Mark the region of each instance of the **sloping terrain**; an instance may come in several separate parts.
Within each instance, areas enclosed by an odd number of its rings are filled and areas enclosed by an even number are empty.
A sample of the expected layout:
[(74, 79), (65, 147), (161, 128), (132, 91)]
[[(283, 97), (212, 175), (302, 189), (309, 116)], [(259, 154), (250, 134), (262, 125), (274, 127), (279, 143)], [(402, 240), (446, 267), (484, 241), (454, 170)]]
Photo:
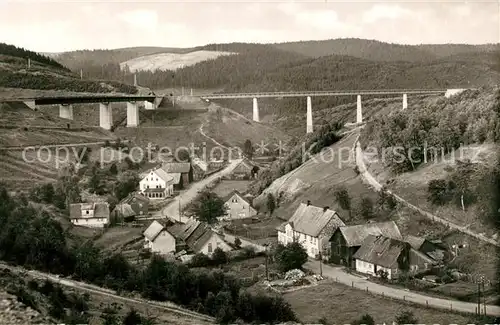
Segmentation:
[(19, 48), (9, 44), (0, 43), (0, 87), (49, 90), (61, 90), (77, 92), (119, 92), (133, 94), (138, 91), (135, 87), (115, 81), (93, 80), (84, 80), (59, 63), (50, 58), (31, 51)]
[(190, 66), (203, 61), (213, 60), (220, 56), (227, 55), (235, 55), (236, 53), (216, 51), (193, 51), (195, 52), (183, 53), (165, 53), (153, 54), (137, 57), (120, 63), (120, 69), (129, 69), (130, 72), (143, 71), (168, 70), (174, 71), (184, 66)]
[[(479, 186), (488, 192), (494, 189), (485, 181), (489, 178), (486, 173), (497, 164), (497, 155), (500, 149), (498, 142), (500, 134), (500, 125), (498, 121), (498, 89), (485, 88), (478, 91), (460, 94), (449, 99), (441, 98), (430, 98), (419, 100), (402, 120), (397, 116), (395, 110), (384, 117), (378, 117), (368, 124), (361, 140), (368, 155), (373, 157), (370, 170), (382, 183), (387, 182), (389, 188), (413, 204), (460, 225), (467, 226), (472, 230), (492, 236), (498, 231), (490, 225), (492, 220), (482, 217), (484, 206), (475, 201), (464, 212), (457, 204), (434, 205), (429, 201), (428, 185), (430, 181), (438, 179), (448, 179), (457, 167), (458, 161), (471, 161), (475, 166), (472, 178), (467, 182), (471, 189)], [(397, 127), (387, 127), (395, 118), (406, 125), (405, 129), (411, 133), (418, 129), (419, 136), (414, 138), (414, 147), (418, 149), (425, 140), (430, 151), (426, 161), (412, 168), (401, 169), (387, 158), (384, 162), (381, 152), (392, 139), (394, 147), (406, 140)], [(434, 151), (438, 153), (434, 158), (430, 155)], [(486, 192), (479, 195), (486, 197)]]
[(413, 45), (407, 45), (388, 43), (375, 40), (371, 40), (351, 38), (323, 40), (290, 42), (274, 44), (275, 47), (284, 50), (298, 53), (312, 57), (318, 57), (332, 55), (344, 55), (376, 61), (411, 61), (416, 62), (427, 61), (448, 56), (462, 53), (481, 52), (500, 50), (499, 46), (494, 44), (480, 45), (454, 44), (435, 44)]

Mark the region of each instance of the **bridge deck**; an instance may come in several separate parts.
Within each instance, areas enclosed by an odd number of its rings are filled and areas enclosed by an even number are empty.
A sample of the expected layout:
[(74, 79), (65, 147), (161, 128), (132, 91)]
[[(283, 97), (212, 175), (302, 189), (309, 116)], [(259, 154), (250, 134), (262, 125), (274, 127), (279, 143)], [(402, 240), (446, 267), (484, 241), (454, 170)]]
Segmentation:
[(406, 90), (402, 89), (396, 90), (375, 90), (341, 91), (308, 91), (286, 92), (271, 92), (249, 93), (223, 93), (199, 96), (203, 99), (239, 98), (251, 98), (274, 97), (288, 97), (321, 96), (345, 96), (368, 95), (382, 95), (425, 94), (442, 94), (446, 93), (447, 89), (410, 89)]
[(0, 98), (0, 102), (14, 102), (19, 101), (23, 102), (34, 101), (36, 105), (43, 105), (66, 104), (80, 104), (93, 103), (116, 102), (124, 102), (143, 101), (154, 102), (157, 96), (126, 96), (122, 95), (118, 96), (114, 95), (98, 95), (96, 96), (66, 96), (38, 97), (10, 98)]

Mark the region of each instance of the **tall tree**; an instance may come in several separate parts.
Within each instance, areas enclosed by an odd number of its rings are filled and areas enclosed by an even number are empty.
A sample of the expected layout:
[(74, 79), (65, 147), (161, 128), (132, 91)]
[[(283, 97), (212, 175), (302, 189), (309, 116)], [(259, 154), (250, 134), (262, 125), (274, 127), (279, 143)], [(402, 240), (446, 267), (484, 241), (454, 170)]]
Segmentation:
[(345, 187), (341, 187), (334, 192), (335, 201), (339, 204), (341, 208), (348, 211), (349, 213), (349, 218), (351, 218), (351, 198), (348, 191)]
[(192, 213), (194, 213), (199, 220), (211, 224), (217, 223), (219, 217), (227, 215), (227, 208), (224, 201), (218, 196), (214, 192), (203, 191), (198, 197), (191, 207), (190, 209)]
[(252, 140), (246, 139), (244, 143), (243, 150), (244, 155), (249, 159), (252, 159), (253, 157), (254, 149), (251, 141)]
[(272, 193), (268, 193), (267, 198), (267, 208), (269, 212), (270, 215), (272, 215), (275, 210), (276, 206), (276, 201)]

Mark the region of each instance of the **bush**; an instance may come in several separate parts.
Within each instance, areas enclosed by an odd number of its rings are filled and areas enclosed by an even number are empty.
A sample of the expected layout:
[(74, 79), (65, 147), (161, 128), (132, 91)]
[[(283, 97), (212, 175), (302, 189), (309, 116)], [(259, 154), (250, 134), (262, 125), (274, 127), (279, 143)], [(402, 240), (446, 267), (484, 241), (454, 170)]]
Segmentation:
[(190, 261), (189, 264), (190, 267), (206, 267), (211, 265), (212, 264), (212, 260), (206, 255), (202, 253), (198, 253), (194, 255)]
[(214, 251), (211, 258), (212, 262), (216, 265), (220, 265), (225, 264), (228, 262), (228, 257), (226, 253), (222, 249), (218, 247)]
[(274, 254), (275, 261), (277, 262), (278, 268), (281, 272), (286, 272), (293, 269), (301, 269), (303, 264), (308, 260), (308, 256), (306, 251), (300, 243), (296, 242), (292, 242), (284, 246), (280, 243), (276, 248)]
[(236, 238), (234, 242), (235, 247), (238, 249), (241, 247), (241, 240), (238, 238)]

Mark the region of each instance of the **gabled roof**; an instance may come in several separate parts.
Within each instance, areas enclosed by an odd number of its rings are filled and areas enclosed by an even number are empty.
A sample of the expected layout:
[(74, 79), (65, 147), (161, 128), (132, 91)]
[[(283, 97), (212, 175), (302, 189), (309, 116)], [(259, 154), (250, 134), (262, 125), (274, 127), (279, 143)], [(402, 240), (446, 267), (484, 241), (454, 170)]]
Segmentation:
[(333, 220), (336, 227), (345, 226), (344, 222), (340, 219), (335, 211), (314, 206), (301, 203), (293, 215), (288, 221), (292, 226), (295, 231), (315, 237), (317, 237), (319, 234), (328, 223)]
[(169, 162), (171, 163), (167, 163), (163, 164), (162, 169), (167, 173), (189, 173), (189, 172), (191, 168), (191, 164), (189, 163), (183, 163)]
[(207, 171), (208, 169), (208, 164), (207, 162), (202, 160), (199, 158), (193, 158), (192, 162), (193, 166), (193, 168), (195, 167), (199, 168), (204, 171)]
[(158, 220), (154, 220), (150, 225), (144, 232), (143, 234), (148, 240), (152, 241), (156, 240), (155, 239), (162, 231), (166, 231), (173, 235), (167, 228), (166, 226), (167, 222), (162, 221)]
[(171, 234), (175, 237), (182, 240), (186, 241), (197, 228), (197, 227), (202, 223), (194, 219), (189, 219), (186, 224), (177, 223), (173, 225), (168, 229)]
[(135, 199), (144, 203), (148, 203), (151, 201), (147, 197), (143, 195), (138, 192), (135, 192), (131, 193), (125, 198), (117, 204), (129, 204), (131, 203), (133, 199)]
[(413, 249), (418, 250), (420, 250), (426, 239), (422, 237), (412, 236), (413, 235), (409, 235), (405, 237), (405, 241), (409, 243)]
[(209, 239), (214, 235), (214, 231), (206, 224), (202, 222), (196, 229), (188, 238), (186, 241), (187, 246), (191, 249), (196, 252), (198, 252)]
[(353, 258), (373, 264), (388, 268), (398, 268), (398, 259), (407, 244), (401, 241), (386, 237), (380, 236), (368, 235), (360, 247), (353, 256)]
[(169, 232), (177, 239), (184, 241), (189, 248), (197, 253), (203, 246), (215, 233), (208, 224), (198, 221), (194, 219), (190, 219), (186, 224), (177, 223), (168, 228)]
[(149, 177), (152, 172), (154, 173), (160, 178), (167, 183), (172, 181), (173, 180), (172, 176), (167, 174), (162, 168), (158, 167), (157, 167), (153, 169), (152, 169), (147, 172), (142, 173), (140, 174), (141, 180), (146, 179), (144, 178)]
[(154, 172), (164, 181), (167, 183), (173, 180), (173, 177), (166, 172), (163, 168), (159, 168), (152, 171)]
[(242, 195), (239, 191), (235, 190), (234, 190), (228, 194), (224, 199), (225, 204), (226, 203), (235, 195), (243, 201), (247, 203), (251, 206), (252, 205), (245, 196)]
[(364, 240), (370, 235), (382, 235), (386, 237), (395, 239), (402, 240), (403, 238), (395, 222), (390, 221), (388, 222), (370, 223), (361, 225), (347, 226), (339, 227), (338, 231), (340, 231), (345, 239), (348, 247), (352, 247), (361, 246)]
[[(78, 203), (70, 205), (70, 218), (73, 219), (102, 218), (109, 218), (110, 213), (109, 206), (107, 202), (98, 202), (94, 203)], [(82, 216), (82, 210), (93, 210), (94, 212), (92, 217)]]
[(180, 182), (181, 177), (181, 173), (169, 173), (168, 176), (172, 178), (172, 180), (173, 184), (179, 184)]
[(134, 210), (130, 204), (126, 203), (122, 203), (117, 205), (113, 211), (115, 213), (119, 213), (124, 217), (129, 217), (137, 215), (137, 212), (135, 211)]
[(243, 169), (250, 170), (252, 170), (254, 166), (254, 164), (246, 158), (244, 158), (243, 160), (234, 167), (233, 172), (236, 171)]
[(159, 222), (155, 220), (154, 220), (144, 232), (143, 234), (148, 240), (153, 241), (161, 232), (164, 228), (164, 226)]

